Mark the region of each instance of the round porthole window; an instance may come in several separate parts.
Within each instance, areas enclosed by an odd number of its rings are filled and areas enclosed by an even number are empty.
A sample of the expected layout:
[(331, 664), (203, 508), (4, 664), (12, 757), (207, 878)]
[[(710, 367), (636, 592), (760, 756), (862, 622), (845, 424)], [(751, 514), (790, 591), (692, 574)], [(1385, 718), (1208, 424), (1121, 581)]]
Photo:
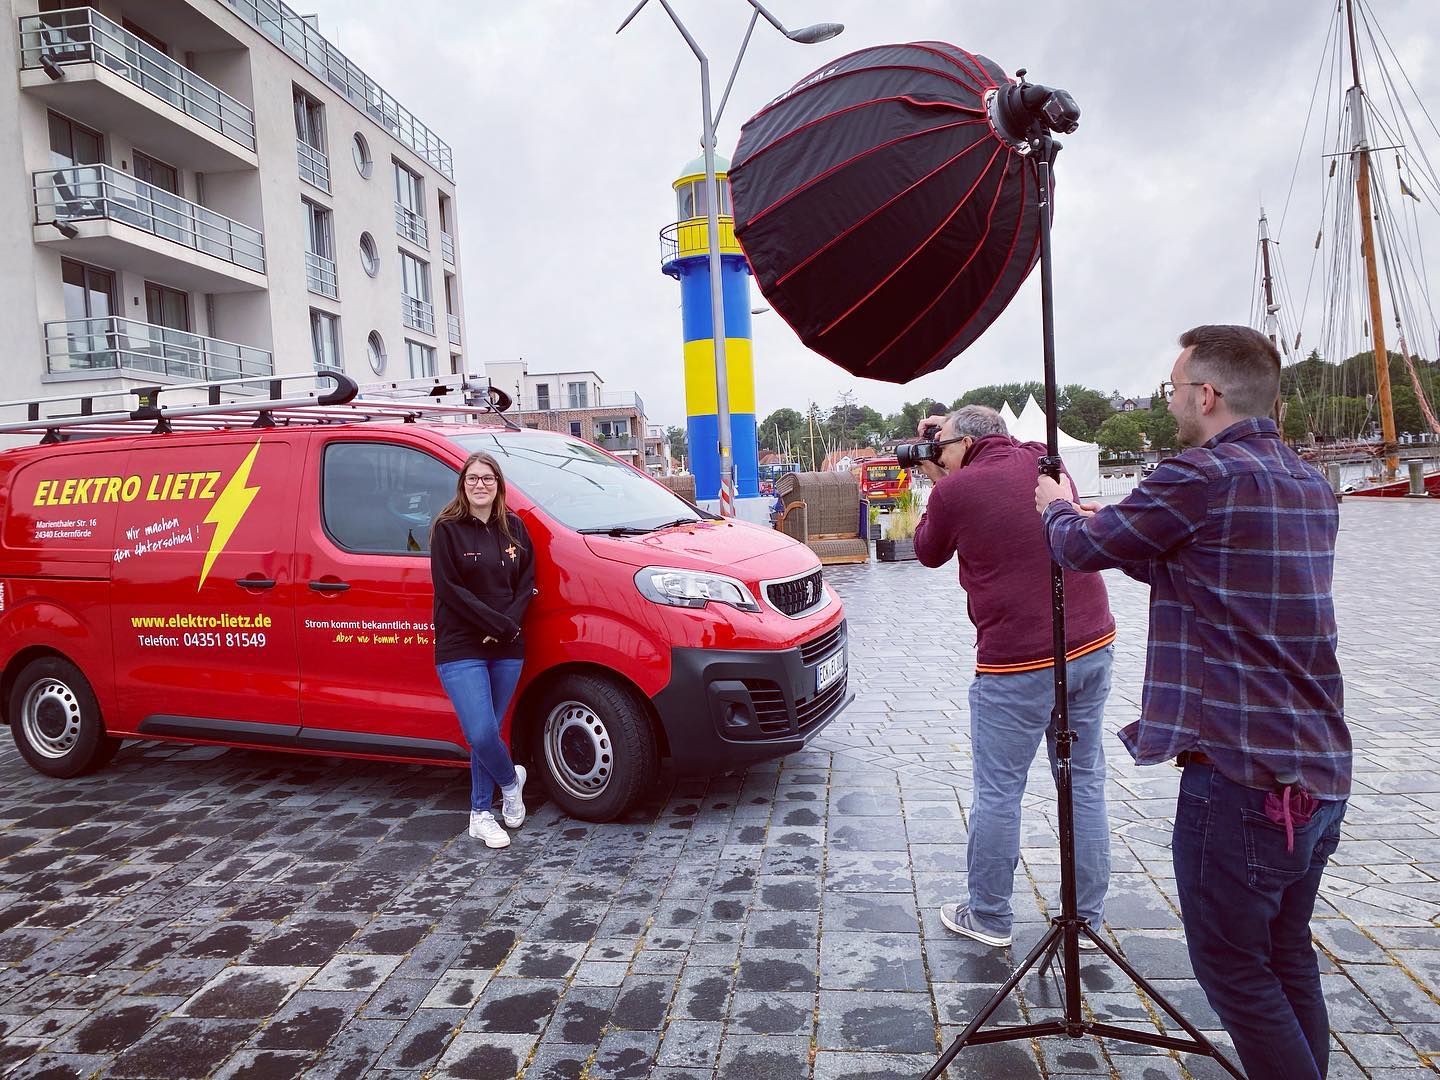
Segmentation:
[(371, 331), (368, 337), (367, 344), (367, 351), (369, 363), (374, 373), (378, 375), (383, 373), (386, 365), (386, 355), (383, 340), (378, 331)]
[(359, 245), (362, 260), (362, 264), (367, 275), (373, 278), (378, 274), (380, 264), (378, 250), (371, 234), (367, 232), (363, 232), (360, 238)]
[(373, 161), (367, 141), (361, 133), (357, 132), (353, 135), (352, 146), (352, 153), (357, 170), (363, 178), (369, 178), (373, 168)]

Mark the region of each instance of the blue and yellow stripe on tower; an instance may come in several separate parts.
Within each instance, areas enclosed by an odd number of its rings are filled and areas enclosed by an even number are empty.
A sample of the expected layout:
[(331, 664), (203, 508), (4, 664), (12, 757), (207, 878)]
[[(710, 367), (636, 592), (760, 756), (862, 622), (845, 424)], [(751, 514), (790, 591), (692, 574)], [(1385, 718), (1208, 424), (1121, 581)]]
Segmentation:
[[(663, 252), (662, 271), (680, 281), (682, 296), (683, 354), (686, 395), (688, 445), (698, 500), (719, 498), (720, 468), (714, 325), (712, 316), (704, 158), (692, 162), (674, 183), (681, 219), (662, 231)], [(720, 197), (718, 223), (732, 453), (738, 497), (758, 496), (758, 470), (748, 262), (735, 238), (726, 159), (716, 155), (716, 176)]]

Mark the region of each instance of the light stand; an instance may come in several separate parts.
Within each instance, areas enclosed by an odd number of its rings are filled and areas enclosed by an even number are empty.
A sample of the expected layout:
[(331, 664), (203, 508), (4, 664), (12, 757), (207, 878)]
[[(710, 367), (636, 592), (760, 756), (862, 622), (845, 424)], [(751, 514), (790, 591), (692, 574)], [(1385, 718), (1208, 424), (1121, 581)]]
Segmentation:
[[(925, 1080), (939, 1080), (952, 1059), (966, 1046), (1058, 1035), (1079, 1038), (1087, 1035), (1210, 1056), (1233, 1077), (1244, 1080), (1243, 1074), (1078, 914), (1071, 758), (1071, 747), (1077, 736), (1069, 727), (1063, 569), (1052, 560), (1051, 573), (1054, 692), (1052, 722), (1055, 733), (1056, 785), (1059, 813), (1061, 914), (1053, 918), (1049, 929), (1007, 981), (974, 1016), (927, 1073)], [(1079, 110), (1066, 92), (1024, 83), (1022, 69), (1019, 83), (996, 91), (990, 115), (998, 133), (1015, 143), (1017, 133), (1025, 140), (1038, 190), (1047, 455), (1040, 461), (1040, 472), (1060, 481), (1053, 309), (1050, 184), (1052, 167), (1060, 146), (1050, 129), (1069, 132), (1077, 127)], [(1078, 941), (1082, 933), (1190, 1037), (1185, 1039), (1088, 1020), (1082, 1015)], [(1043, 973), (1058, 952), (1061, 959), (1064, 988), (1064, 1019), (980, 1030), (1033, 967)]]

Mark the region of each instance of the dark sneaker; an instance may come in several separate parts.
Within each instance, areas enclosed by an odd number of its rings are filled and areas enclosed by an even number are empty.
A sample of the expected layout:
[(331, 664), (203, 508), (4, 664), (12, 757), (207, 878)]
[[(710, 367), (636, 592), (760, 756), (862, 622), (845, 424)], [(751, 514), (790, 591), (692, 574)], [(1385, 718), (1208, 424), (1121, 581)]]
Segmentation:
[(981, 929), (976, 925), (968, 908), (956, 903), (942, 905), (940, 912), (942, 923), (952, 931), (993, 947), (1006, 947), (1012, 944), (1012, 936), (1008, 933), (1001, 935)]

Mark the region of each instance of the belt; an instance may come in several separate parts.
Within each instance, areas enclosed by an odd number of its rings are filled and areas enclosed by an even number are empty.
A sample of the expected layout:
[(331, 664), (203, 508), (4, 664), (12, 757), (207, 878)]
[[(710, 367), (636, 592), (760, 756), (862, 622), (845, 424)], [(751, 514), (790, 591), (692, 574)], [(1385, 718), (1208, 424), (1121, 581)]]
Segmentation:
[(1189, 750), (1178, 753), (1175, 760), (1177, 766), (1182, 768), (1189, 764), (1202, 765), (1214, 767), (1216, 763), (1203, 752), (1198, 750)]

